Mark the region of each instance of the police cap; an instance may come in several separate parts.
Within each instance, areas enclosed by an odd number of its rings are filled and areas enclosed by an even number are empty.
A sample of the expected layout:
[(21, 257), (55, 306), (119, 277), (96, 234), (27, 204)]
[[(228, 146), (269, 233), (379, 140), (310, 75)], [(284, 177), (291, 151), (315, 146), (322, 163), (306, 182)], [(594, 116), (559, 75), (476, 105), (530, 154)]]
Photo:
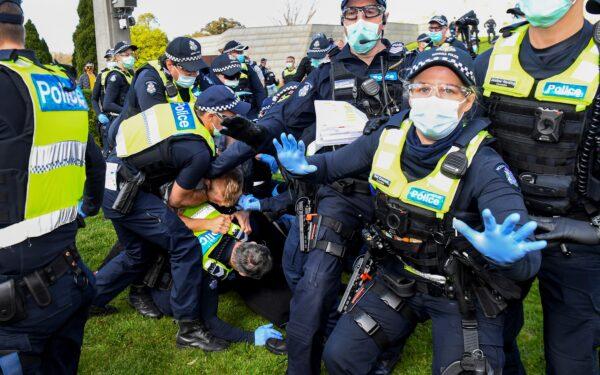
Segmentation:
[(474, 63), (471, 56), (468, 52), (445, 43), (439, 47), (430, 49), (419, 53), (408, 73), (407, 79), (411, 80), (423, 71), (434, 66), (444, 66), (454, 71), (466, 86), (471, 86), (475, 85)]
[(241, 73), (241, 63), (237, 60), (232, 60), (227, 54), (223, 54), (219, 56), (212, 62), (211, 67), (212, 71), (216, 74), (222, 74), (229, 77), (235, 76), (236, 74)]
[(594, 14), (600, 14), (600, 0), (588, 0), (586, 4), (586, 9), (589, 13)]
[(114, 53), (113, 49), (107, 49), (105, 53), (104, 58), (107, 59), (112, 58), (114, 55)]
[(429, 20), (429, 24), (433, 23), (437, 23), (441, 26), (444, 27), (448, 26), (448, 21), (445, 15), (435, 15)]
[(113, 54), (115, 55), (123, 52), (127, 50), (127, 49), (131, 49), (135, 52), (138, 48), (137, 46), (130, 43), (126, 41), (119, 41), (121, 42), (117, 42), (113, 49)]
[(417, 42), (422, 43), (420, 42), (424, 42), (429, 43), (430, 42), (430, 38), (428, 34), (424, 33), (421, 33), (417, 38)]
[(202, 92), (197, 98), (195, 104), (195, 108), (201, 111), (210, 112), (219, 112), (230, 111), (238, 115), (245, 116), (247, 115), (251, 108), (250, 104), (240, 100), (229, 87), (222, 85), (214, 85)]
[(239, 52), (243, 51), (248, 50), (249, 47), (237, 41), (234, 40), (228, 41), (223, 49), (223, 53), (229, 53), (233, 51), (237, 51)]
[(311, 43), (307, 53), (307, 56), (312, 59), (323, 59), (327, 54), (332, 46), (332, 42), (324, 35), (314, 39)]
[[(6, 23), (11, 24), (22, 25), (24, 22), (24, 17), (22, 14), (18, 14), (0, 13), (0, 23)], [(16, 5), (21, 8), (22, 0), (0, 0), (0, 5), (4, 4), (5, 3), (11, 3)]]
[[(342, 10), (346, 8), (347, 4), (350, 1), (348, 0), (342, 0), (341, 4), (341, 8)], [(387, 7), (387, 1), (385, 0), (377, 0), (377, 3), (382, 6), (385, 7)]]
[(168, 44), (164, 55), (175, 64), (190, 72), (197, 72), (208, 67), (202, 58), (201, 51), (201, 45), (197, 40), (187, 37), (177, 37)]

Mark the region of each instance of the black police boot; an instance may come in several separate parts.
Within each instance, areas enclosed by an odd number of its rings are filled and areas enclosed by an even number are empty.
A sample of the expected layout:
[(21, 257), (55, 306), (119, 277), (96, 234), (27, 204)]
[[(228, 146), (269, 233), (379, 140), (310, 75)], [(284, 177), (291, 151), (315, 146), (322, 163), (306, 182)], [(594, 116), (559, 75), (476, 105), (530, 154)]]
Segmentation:
[(114, 314), (118, 312), (118, 310), (116, 307), (109, 305), (104, 306), (100, 306), (92, 305), (89, 312), (90, 317), (99, 316), (105, 316)]
[(269, 338), (266, 342), (264, 347), (272, 353), (278, 355), (283, 355), (287, 354), (287, 345), (285, 339)]
[(140, 314), (144, 317), (149, 318), (156, 319), (160, 319), (163, 315), (153, 301), (148, 288), (144, 286), (135, 286), (131, 285), (128, 301), (131, 306)]
[(208, 352), (213, 352), (225, 350), (229, 347), (229, 342), (214, 336), (212, 334), (201, 320), (197, 320), (193, 321), (178, 321), (179, 329), (176, 338), (176, 344), (178, 348), (198, 348)]

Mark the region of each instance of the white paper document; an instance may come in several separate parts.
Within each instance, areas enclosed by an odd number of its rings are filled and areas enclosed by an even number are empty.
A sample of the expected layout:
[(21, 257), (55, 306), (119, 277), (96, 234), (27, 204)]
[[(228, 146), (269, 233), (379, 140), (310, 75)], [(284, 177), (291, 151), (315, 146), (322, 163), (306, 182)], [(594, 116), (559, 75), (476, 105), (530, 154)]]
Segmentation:
[(316, 151), (325, 146), (344, 145), (351, 143), (356, 139), (361, 136), (368, 118), (365, 114), (347, 102), (337, 101), (323, 101), (319, 100), (315, 101), (316, 121), (317, 124), (316, 137), (312, 151)]

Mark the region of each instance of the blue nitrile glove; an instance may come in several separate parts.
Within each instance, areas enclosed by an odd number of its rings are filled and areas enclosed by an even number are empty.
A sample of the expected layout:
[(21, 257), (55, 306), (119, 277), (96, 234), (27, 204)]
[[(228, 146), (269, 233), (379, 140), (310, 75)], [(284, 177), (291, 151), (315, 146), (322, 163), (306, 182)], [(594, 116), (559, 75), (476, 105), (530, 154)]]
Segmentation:
[(109, 119), (105, 114), (101, 114), (97, 116), (98, 120), (101, 124), (107, 124), (109, 123)]
[(313, 165), (309, 165), (305, 157), (305, 146), (303, 141), (297, 142), (293, 135), (287, 135), (284, 133), (281, 134), (281, 145), (276, 138), (273, 141), (279, 161), (284, 168), (295, 175), (306, 175), (316, 171), (317, 167)]
[(276, 160), (273, 156), (266, 154), (257, 154), (256, 159), (268, 165), (272, 174), (276, 174), (279, 168), (279, 167)]
[(527, 238), (531, 236), (537, 227), (537, 223), (533, 221), (528, 222), (516, 231), (514, 229), (520, 219), (520, 215), (516, 213), (509, 215), (501, 225), (497, 224), (495, 219), (489, 209), (485, 209), (482, 213), (483, 220), (485, 228), (484, 232), (478, 232), (474, 230), (462, 221), (455, 218), (453, 221), (453, 227), (459, 232), (483, 255), (493, 261), (499, 264), (504, 265), (513, 263), (523, 258), (528, 252), (541, 250), (547, 246), (547, 241), (529, 241)]
[(242, 195), (238, 201), (237, 207), (238, 206), (240, 210), (245, 211), (260, 211), (261, 208), (259, 199), (258, 199), (251, 194), (247, 194), (249, 195)]
[(82, 217), (84, 220), (87, 216), (87, 214), (85, 214), (82, 208), (83, 202), (81, 199), (78, 203), (77, 207), (77, 211), (78, 215)]
[(258, 327), (254, 333), (255, 339), (255, 345), (260, 346), (264, 346), (267, 340), (271, 338), (283, 339), (282, 334), (278, 331), (272, 328), (274, 324), (269, 324)]

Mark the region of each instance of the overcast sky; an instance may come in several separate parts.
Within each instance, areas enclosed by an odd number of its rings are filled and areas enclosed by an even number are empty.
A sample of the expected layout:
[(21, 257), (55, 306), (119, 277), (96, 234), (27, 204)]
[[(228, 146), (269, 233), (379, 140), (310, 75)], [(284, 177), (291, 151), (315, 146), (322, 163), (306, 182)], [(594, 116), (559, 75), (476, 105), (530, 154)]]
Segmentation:
[[(280, 17), (281, 11), (286, 0), (138, 0), (138, 7), (133, 15), (137, 16), (142, 13), (151, 12), (158, 18), (161, 28), (166, 31), (170, 38), (200, 30), (207, 23), (221, 16), (233, 18), (248, 27), (275, 25)], [(425, 23), (434, 13), (444, 13), (450, 18), (460, 16), (470, 9), (475, 9), (483, 23), (492, 13), (500, 22), (506, 18), (505, 9), (514, 4), (514, 0), (387, 0), (391, 22), (412, 22)], [(40, 34), (47, 42), (51, 51), (73, 53), (72, 34), (78, 21), (76, 9), (79, 0), (22, 0), (26, 18), (31, 18), (37, 27)], [(311, 23), (335, 24), (339, 23), (339, 8), (340, 0), (317, 0), (317, 12)], [(295, 0), (306, 8), (313, 0)]]

